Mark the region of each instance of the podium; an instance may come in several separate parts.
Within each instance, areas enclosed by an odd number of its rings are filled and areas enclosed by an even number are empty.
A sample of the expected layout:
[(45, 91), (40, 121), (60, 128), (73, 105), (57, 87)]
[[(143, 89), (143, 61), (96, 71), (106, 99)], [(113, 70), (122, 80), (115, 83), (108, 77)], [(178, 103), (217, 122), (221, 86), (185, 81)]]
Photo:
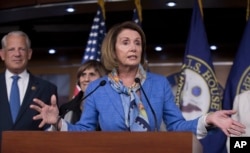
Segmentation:
[(188, 132), (66, 132), (32, 131), (4, 131), (2, 135), (2, 144), (1, 153), (202, 153), (202, 146), (193, 134)]

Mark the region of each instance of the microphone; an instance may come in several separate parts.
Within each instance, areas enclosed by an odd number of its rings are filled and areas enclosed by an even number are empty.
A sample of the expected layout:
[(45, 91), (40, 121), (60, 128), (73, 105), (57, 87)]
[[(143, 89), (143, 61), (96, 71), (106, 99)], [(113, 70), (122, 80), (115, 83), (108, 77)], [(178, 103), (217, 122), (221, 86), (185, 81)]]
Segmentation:
[(157, 119), (154, 109), (153, 109), (151, 104), (143, 88), (142, 87), (141, 83), (140, 78), (135, 78), (135, 82), (138, 83), (144, 95), (149, 106), (154, 118), (155, 127), (155, 131), (158, 131), (157, 126)]
[(107, 83), (105, 82), (107, 81), (103, 80), (98, 84), (100, 85), (96, 86), (97, 87), (88, 94), (75, 103), (70, 104), (68, 108), (62, 111), (65, 111), (60, 113), (61, 115), (60, 116), (64, 117), (67, 112), (68, 114), (68, 112), (76, 107), (79, 107), (80, 103), (84, 100), (94, 92), (100, 87), (105, 85)]
[(82, 102), (84, 100), (94, 92), (100, 87), (105, 85), (106, 83), (106, 81), (104, 80), (102, 80), (97, 87), (88, 94), (81, 99)]

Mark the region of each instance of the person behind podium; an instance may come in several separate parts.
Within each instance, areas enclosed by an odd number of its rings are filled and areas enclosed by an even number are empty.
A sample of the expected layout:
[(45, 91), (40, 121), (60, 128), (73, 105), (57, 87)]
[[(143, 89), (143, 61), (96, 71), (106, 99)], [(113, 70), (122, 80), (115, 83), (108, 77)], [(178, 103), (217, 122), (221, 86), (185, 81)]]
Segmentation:
[(232, 110), (222, 110), (207, 114), (202, 115), (195, 119), (188, 121), (185, 120), (181, 112), (175, 103), (173, 94), (169, 83), (165, 76), (149, 72), (143, 67), (145, 63), (146, 43), (145, 35), (140, 26), (133, 22), (127, 21), (111, 28), (105, 37), (101, 48), (102, 54), (101, 60), (105, 67), (109, 72), (107, 75), (90, 83), (86, 91), (87, 94), (94, 90), (104, 79), (107, 85), (100, 87), (87, 97), (84, 103), (84, 109), (79, 121), (73, 125), (60, 118), (55, 96), (51, 96), (51, 106), (36, 98), (33, 101), (38, 105), (31, 105), (30, 108), (40, 112), (32, 118), (35, 120), (43, 120), (38, 127), (42, 127), (46, 124), (51, 124), (54, 130), (65, 131), (95, 131), (98, 120), (102, 131), (158, 131), (160, 127), (162, 120), (166, 125), (168, 131), (191, 131), (200, 139), (206, 136), (207, 132), (206, 126), (218, 126), (228, 137), (230, 134), (241, 135), (246, 127), (242, 124), (230, 118), (230, 115), (237, 113)]
[[(47, 125), (42, 128), (39, 128), (40, 121), (38, 120), (36, 121), (32, 119), (37, 112), (29, 108), (33, 98), (38, 98), (42, 100), (49, 105), (50, 101), (50, 97), (54, 94), (57, 98), (57, 86), (47, 81), (35, 76), (27, 69), (28, 63), (32, 56), (31, 42), (27, 34), (22, 31), (12, 31), (3, 36), (1, 43), (2, 47), (0, 53), (1, 58), (5, 65), (5, 69), (4, 72), (0, 73), (0, 87), (1, 85), (0, 94), (0, 139), (3, 131), (18, 130), (38, 130), (42, 131), (51, 126)], [(17, 82), (14, 86), (17, 92), (12, 92), (12, 82), (14, 82), (13, 76), (17, 77)], [(17, 109), (10, 109), (15, 108)]]
[(105, 75), (106, 73), (106, 71), (103, 65), (99, 61), (95, 60), (89, 60), (82, 64), (81, 64), (77, 71), (76, 78), (77, 76), (77, 84), (79, 85), (80, 89), (80, 90), (74, 98), (68, 102), (61, 105), (59, 109), (60, 115), (63, 118), (67, 121), (74, 124), (75, 123), (80, 119), (82, 111), (82, 104), (84, 96), (84, 93), (89, 83)]

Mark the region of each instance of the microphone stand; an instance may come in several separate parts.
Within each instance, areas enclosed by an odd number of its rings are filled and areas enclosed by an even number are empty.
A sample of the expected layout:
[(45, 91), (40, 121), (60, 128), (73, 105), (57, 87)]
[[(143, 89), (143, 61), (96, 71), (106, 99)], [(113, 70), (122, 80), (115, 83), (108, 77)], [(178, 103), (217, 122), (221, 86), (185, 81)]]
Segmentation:
[(79, 104), (94, 92), (101, 86), (103, 86), (107, 83), (105, 82), (107, 81), (103, 80), (98, 84), (100, 85), (96, 86), (96, 88), (90, 92), (88, 93), (90, 94), (88, 94), (75, 103), (70, 104), (69, 108), (64, 111), (61, 115), (62, 116), (64, 116), (66, 114), (75, 107), (78, 106), (79, 106)]
[(157, 119), (154, 109), (152, 107), (151, 103), (150, 103), (148, 98), (143, 88), (142, 87), (141, 82), (139, 78), (135, 78), (135, 82), (139, 84), (142, 91), (144, 95), (149, 106), (154, 118), (155, 127), (155, 131), (158, 131), (157, 124)]

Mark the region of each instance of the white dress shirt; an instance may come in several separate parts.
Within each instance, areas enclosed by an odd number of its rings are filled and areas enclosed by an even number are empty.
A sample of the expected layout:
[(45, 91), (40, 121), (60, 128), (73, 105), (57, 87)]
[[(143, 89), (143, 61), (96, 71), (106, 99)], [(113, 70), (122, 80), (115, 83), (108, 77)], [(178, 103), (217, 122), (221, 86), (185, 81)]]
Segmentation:
[[(28, 72), (27, 71), (28, 70), (26, 70), (21, 73), (17, 75), (21, 78), (18, 79), (18, 84), (20, 96), (20, 100), (21, 104), (20, 105), (22, 104), (27, 88), (29, 80), (29, 76), (30, 77)], [(10, 92), (13, 79), (11, 77), (16, 74), (11, 73), (9, 70), (6, 70), (5, 76), (6, 80), (6, 85), (8, 97), (9, 100), (10, 98)]]

